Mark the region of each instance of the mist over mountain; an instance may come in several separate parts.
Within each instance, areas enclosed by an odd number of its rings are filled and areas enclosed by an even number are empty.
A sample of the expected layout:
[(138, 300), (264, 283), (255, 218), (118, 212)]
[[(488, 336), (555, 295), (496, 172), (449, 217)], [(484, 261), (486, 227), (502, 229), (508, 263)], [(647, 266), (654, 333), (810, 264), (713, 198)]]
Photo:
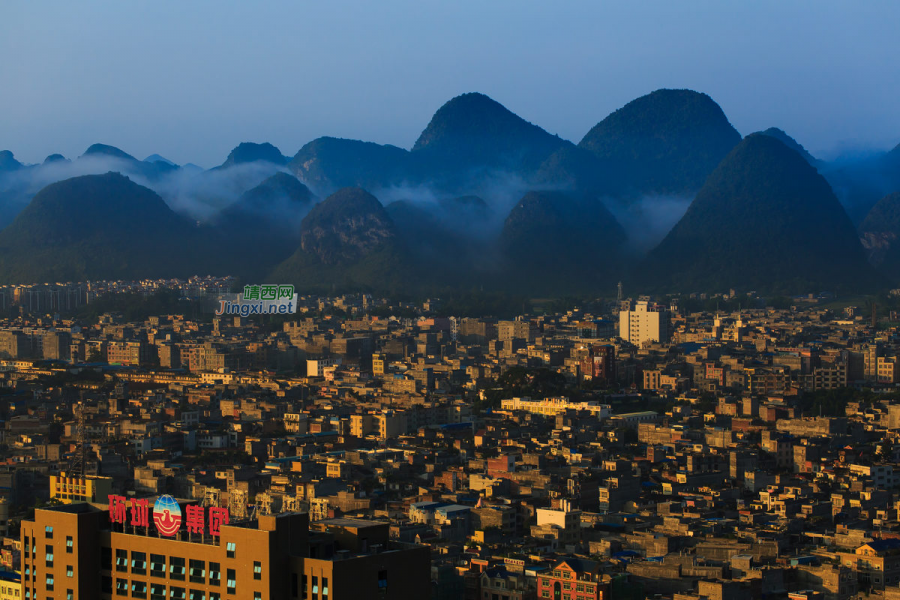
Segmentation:
[(0, 173), (15, 171), (24, 168), (23, 164), (14, 158), (14, 153), (8, 150), (0, 151)]
[(241, 194), (257, 185), (283, 167), (266, 162), (240, 163), (230, 167), (206, 171), (192, 165), (179, 167), (164, 160), (151, 162), (137, 160), (131, 155), (116, 147), (104, 144), (94, 144), (76, 160), (70, 161), (57, 154), (48, 156), (42, 164), (18, 168), (0, 173), (0, 226), (6, 226), (42, 188), (55, 182), (86, 175), (116, 172), (127, 176), (134, 182), (149, 188), (160, 194), (172, 209), (194, 220), (206, 221), (226, 206), (235, 202)]
[(55, 163), (66, 163), (70, 161), (60, 154), (56, 153), (47, 156), (44, 160), (42, 164), (44, 166), (49, 165)]
[(852, 224), (823, 177), (799, 154), (771, 136), (756, 134), (747, 137), (733, 149), (709, 177), (683, 217), (638, 270), (644, 284), (659, 289), (718, 291), (729, 288), (785, 293), (819, 290), (865, 290), (873, 285), (874, 278)]
[(257, 231), (263, 235), (278, 232), (287, 233), (299, 239), (299, 230), (302, 219), (317, 199), (307, 187), (293, 176), (287, 173), (280, 172), (271, 176), (255, 187), (245, 192), (233, 203), (224, 208), (214, 219), (217, 225), (235, 231)]
[(23, 283), (99, 279), (137, 279), (147, 277), (163, 277), (188, 276), (211, 268), (212, 244), (204, 243), (190, 222), (174, 213), (157, 194), (117, 173), (77, 177), (52, 184), (43, 189), (0, 235), (0, 280), (4, 283)]
[(260, 272), (266, 272), (290, 256), (301, 242), (301, 222), (317, 199), (309, 189), (293, 176), (279, 171), (242, 195), (213, 218), (210, 225), (217, 235), (226, 242), (222, 250), (233, 273), (243, 275), (259, 277)]
[(610, 212), (596, 198), (565, 192), (540, 191), (525, 194), (506, 219), (499, 243), (503, 258), (504, 275), (512, 289), (562, 293), (574, 293), (614, 287), (616, 277), (621, 275), (622, 248), (626, 238), (625, 232)]
[(153, 163), (156, 162), (162, 162), (174, 167), (179, 167), (176, 163), (158, 154), (155, 153), (145, 158), (143, 162)]
[(900, 144), (890, 151), (844, 160), (839, 160), (823, 166), (821, 170), (850, 216), (854, 223), (860, 223), (879, 200), (890, 193), (900, 191)]
[(895, 192), (884, 197), (872, 208), (859, 227), (860, 241), (868, 253), (870, 263), (880, 268), (894, 280), (900, 279), (900, 252), (895, 247), (900, 236), (900, 192)]
[(385, 207), (394, 224), (419, 280), (435, 287), (470, 284), (480, 279), (483, 274), (497, 266), (494, 254), (492, 222), (495, 218), (486, 202), (477, 196), (445, 198), (432, 202), (417, 202), (409, 200), (394, 201)]
[(157, 181), (176, 170), (177, 166), (170, 163), (160, 161), (152, 163), (138, 160), (131, 155), (114, 146), (96, 143), (90, 146), (82, 156), (78, 158), (78, 162), (83, 162), (96, 165), (108, 162), (118, 163), (119, 169), (116, 171), (142, 178), (149, 182)]
[[(94, 144), (72, 162), (55, 153), (37, 165), (22, 164), (10, 151), (0, 152), (0, 227), (11, 223), (40, 191), (51, 186), (53, 198), (77, 193), (78, 186), (53, 188), (54, 183), (93, 175), (122, 174), (131, 184), (152, 190), (189, 229), (197, 261), (193, 267), (254, 276), (272, 270), (310, 289), (437, 290), (443, 287), (537, 290), (549, 295), (603, 288), (656, 247), (643, 269), (668, 289), (684, 291), (746, 279), (760, 289), (767, 279), (780, 290), (839, 283), (803, 255), (841, 261), (827, 252), (812, 252), (808, 231), (840, 232), (843, 212), (831, 206), (835, 195), (854, 221), (860, 223), (880, 198), (886, 202), (860, 226), (859, 234), (871, 260), (892, 277), (887, 256), (897, 234), (890, 224), (890, 192), (900, 192), (900, 146), (889, 152), (829, 162), (816, 159), (781, 129), (771, 128), (748, 137), (779, 141), (776, 151), (757, 140), (746, 145), (710, 96), (689, 90), (659, 90), (630, 102), (597, 123), (576, 146), (525, 120), (482, 93), (455, 96), (437, 110), (411, 149), (324, 136), (305, 144), (289, 161), (273, 144), (244, 142), (235, 146), (221, 165), (206, 171), (190, 163), (180, 166), (154, 153), (142, 161), (114, 145)], [(77, 278), (84, 267), (63, 261), (55, 272), (26, 264), (25, 272)], [(839, 232), (834, 238), (851, 266), (862, 249)], [(833, 188), (798, 167), (792, 156), (819, 171)], [(124, 190), (100, 185), (98, 193), (109, 199)], [(769, 213), (778, 227), (763, 231)], [(731, 151), (740, 143), (743, 149), (737, 159)], [(853, 271), (865, 273), (853, 266), (831, 272)], [(774, 167), (776, 153), (785, 164)], [(775, 256), (789, 257), (774, 265)], [(752, 240), (766, 241), (758, 249)]]
[(309, 291), (324, 291), (349, 288), (379, 290), (396, 290), (405, 284), (409, 273), (407, 260), (392, 220), (379, 200), (361, 188), (342, 188), (312, 208), (301, 224), (300, 246), (293, 255), (277, 266), (269, 276), (269, 280), (295, 284), (299, 289)]
[(632, 101), (608, 116), (592, 128), (579, 143), (579, 147), (589, 151), (606, 163), (618, 179), (618, 187), (634, 198), (649, 194), (657, 195), (693, 193), (701, 187), (708, 176), (730, 150), (741, 140), (741, 136), (731, 125), (721, 108), (708, 95), (689, 90), (661, 89)]

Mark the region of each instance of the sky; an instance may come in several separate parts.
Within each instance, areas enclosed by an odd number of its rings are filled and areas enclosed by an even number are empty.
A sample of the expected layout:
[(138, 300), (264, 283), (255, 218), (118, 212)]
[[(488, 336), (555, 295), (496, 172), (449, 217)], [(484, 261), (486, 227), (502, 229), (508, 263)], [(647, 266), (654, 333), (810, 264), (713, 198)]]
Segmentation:
[(11, 149), (20, 161), (33, 163), (56, 151), (72, 159), (94, 142), (112, 144), (141, 159), (156, 152), (176, 162), (215, 166), (241, 141), (271, 142), (289, 157), (315, 137), (329, 135), (411, 147), (433, 113), (448, 99), (471, 90), (485, 93), (525, 119), (576, 143), (594, 124), (630, 100), (660, 88), (690, 88), (710, 94), (742, 135), (777, 125), (821, 158), (843, 153), (887, 149), (900, 143), (900, 62), (895, 54), (900, 5), (896, 0), (790, 0), (739, 2), (724, 0), (560, 0), (555, 2), (523, 0), (164, 0), (128, 2), (52, 0), (2, 0), (0, 8), (0, 149)]

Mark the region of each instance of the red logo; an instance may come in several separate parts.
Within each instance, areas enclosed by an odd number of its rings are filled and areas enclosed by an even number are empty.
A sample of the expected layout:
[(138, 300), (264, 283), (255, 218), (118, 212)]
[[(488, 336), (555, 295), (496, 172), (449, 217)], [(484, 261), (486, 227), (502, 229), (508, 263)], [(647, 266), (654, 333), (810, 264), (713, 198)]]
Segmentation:
[(175, 499), (169, 495), (163, 495), (156, 500), (153, 510), (153, 519), (159, 533), (164, 536), (171, 537), (175, 535), (181, 526), (182, 516), (180, 507)]

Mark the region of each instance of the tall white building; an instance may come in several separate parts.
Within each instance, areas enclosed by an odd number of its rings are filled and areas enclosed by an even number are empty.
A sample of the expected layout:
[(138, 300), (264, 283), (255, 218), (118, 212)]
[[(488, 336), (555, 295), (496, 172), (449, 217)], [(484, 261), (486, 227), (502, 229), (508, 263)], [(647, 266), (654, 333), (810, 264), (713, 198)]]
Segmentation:
[(627, 310), (619, 310), (619, 335), (622, 339), (639, 346), (648, 341), (659, 342), (668, 342), (670, 334), (669, 330), (670, 322), (668, 307), (645, 300), (627, 302)]

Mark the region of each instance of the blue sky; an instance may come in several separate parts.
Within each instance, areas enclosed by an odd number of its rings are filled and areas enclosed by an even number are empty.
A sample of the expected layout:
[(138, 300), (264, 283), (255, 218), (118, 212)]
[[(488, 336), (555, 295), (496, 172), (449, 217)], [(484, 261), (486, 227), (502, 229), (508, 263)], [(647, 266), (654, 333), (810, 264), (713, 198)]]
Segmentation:
[(900, 63), (895, 56), (900, 1), (642, 1), (416, 0), (267, 0), (249, 1), (167, 0), (126, 2), (5, 0), (0, 5), (0, 149), (11, 149), (21, 161), (38, 162), (53, 151), (76, 157), (93, 142), (111, 143), (140, 158), (157, 152), (179, 163), (218, 164), (241, 141), (270, 141), (290, 156), (315, 136), (334, 135), (410, 147), (435, 110), (450, 97), (469, 91), (484, 92), (526, 119), (575, 142), (608, 113), (636, 97), (662, 87), (689, 87), (712, 95), (742, 135), (771, 126), (782, 127), (818, 156), (865, 148), (884, 149), (900, 143)]

